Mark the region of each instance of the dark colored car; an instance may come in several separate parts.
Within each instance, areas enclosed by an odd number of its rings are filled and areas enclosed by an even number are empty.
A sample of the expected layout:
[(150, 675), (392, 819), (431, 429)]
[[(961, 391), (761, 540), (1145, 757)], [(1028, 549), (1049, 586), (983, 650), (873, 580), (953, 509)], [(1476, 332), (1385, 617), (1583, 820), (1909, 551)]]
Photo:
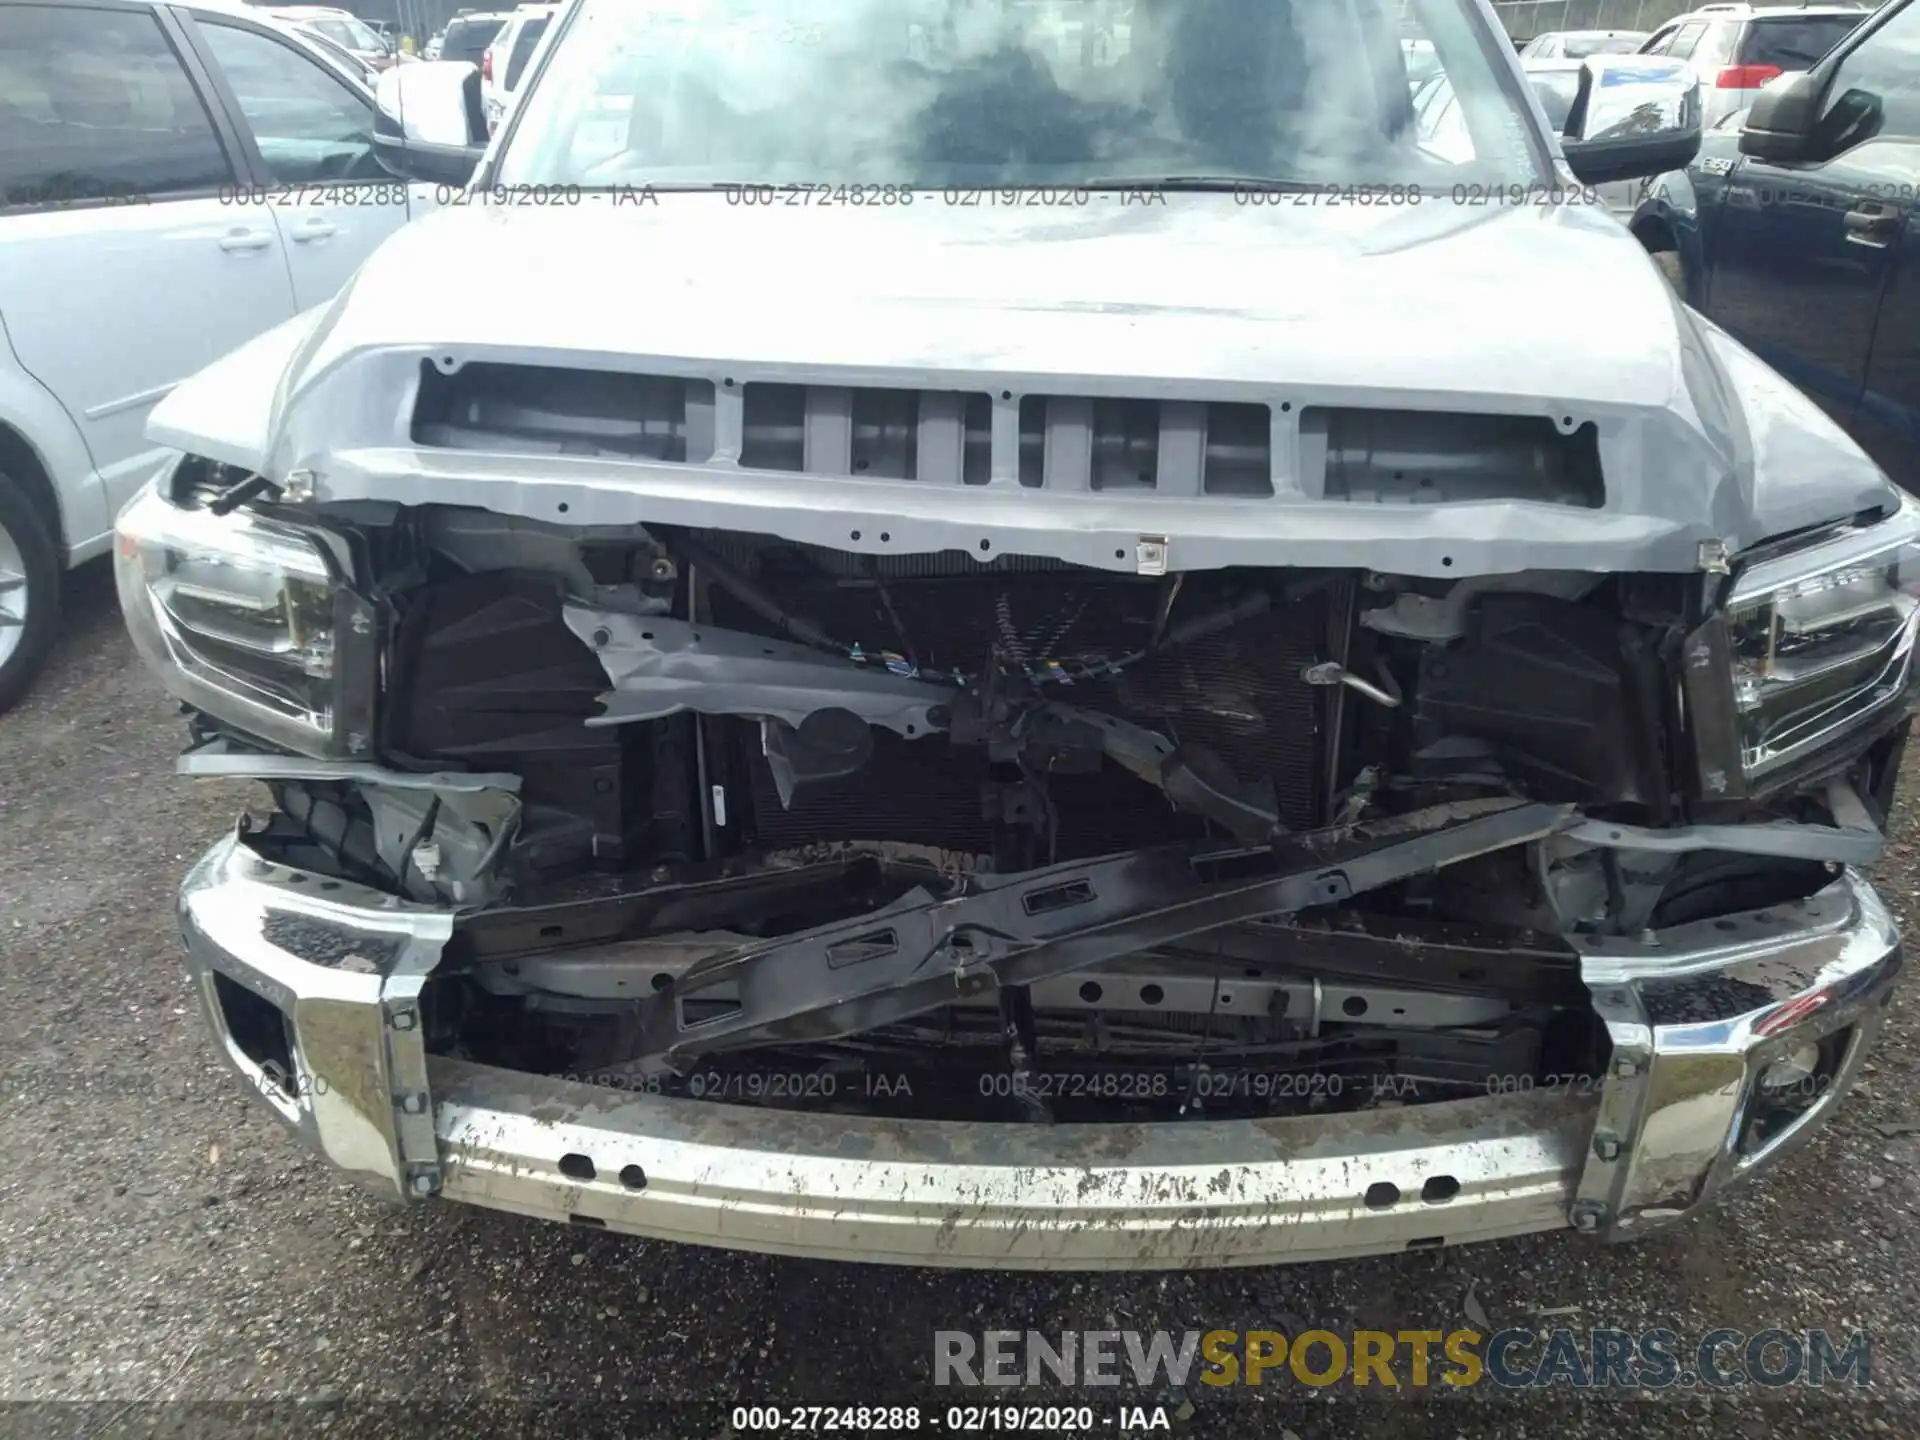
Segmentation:
[(1900, 485), (1920, 494), (1920, 2), (1895, 0), (1802, 76), (1788, 77), (1709, 130), (1689, 167), (1654, 181), (1631, 223), (1644, 244), (1665, 259), (1686, 301), (1729, 331), (1826, 409)]

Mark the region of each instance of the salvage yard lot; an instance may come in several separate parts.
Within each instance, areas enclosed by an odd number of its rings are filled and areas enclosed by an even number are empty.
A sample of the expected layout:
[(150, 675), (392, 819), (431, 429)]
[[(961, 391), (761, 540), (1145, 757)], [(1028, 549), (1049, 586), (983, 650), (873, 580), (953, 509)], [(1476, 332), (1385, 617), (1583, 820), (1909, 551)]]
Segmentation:
[[(1545, 1309), (1574, 1327), (1868, 1330), (1875, 1336), (1874, 1384), (1863, 1392), (1674, 1392), (1616, 1405), (1557, 1390), (1489, 1398), (1507, 1435), (1920, 1434), (1920, 1132), (1920, 1030), (1912, 997), (1898, 1005), (1863, 1085), (1823, 1136), (1774, 1178), (1691, 1227), (1637, 1246), (1598, 1248), (1564, 1235), (1340, 1264), (1180, 1275), (1009, 1275), (840, 1267), (638, 1241), (441, 1204), (400, 1208), (369, 1197), (304, 1154), (217, 1063), (188, 996), (171, 907), (180, 872), (248, 800), (246, 787), (172, 778), (181, 729), (173, 706), (134, 660), (102, 565), (70, 577), (70, 620), (39, 689), (0, 724), (0, 1401), (96, 1401), (86, 1409), (0, 1410), (49, 1434), (130, 1434), (168, 1421), (194, 1434), (244, 1426), (390, 1435), (451, 1416), (467, 1434), (529, 1432), (552, 1402), (856, 1403), (1036, 1398), (932, 1389), (936, 1329), (1445, 1329), (1516, 1324)], [(1430, 1434), (1432, 1413), (1281, 1382), (1251, 1391), (1126, 1396), (1167, 1405), (1193, 1433), (1402, 1434)], [(1905, 811), (1880, 883), (1904, 923), (1914, 909), (1916, 827)], [(178, 1413), (129, 1401), (307, 1401), (299, 1410)], [(663, 1409), (629, 1433), (721, 1433), (705, 1412)], [(1497, 1420), (1453, 1396), (1437, 1434), (1477, 1431)]]

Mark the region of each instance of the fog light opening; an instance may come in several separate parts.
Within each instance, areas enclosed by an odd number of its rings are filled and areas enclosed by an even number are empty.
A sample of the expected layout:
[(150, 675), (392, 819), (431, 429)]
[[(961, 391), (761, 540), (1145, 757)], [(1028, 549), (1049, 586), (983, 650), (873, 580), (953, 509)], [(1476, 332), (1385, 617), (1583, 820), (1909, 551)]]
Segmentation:
[(222, 973), (213, 972), (214, 989), (228, 1035), (243, 1055), (260, 1069), (284, 1098), (296, 1098), (297, 1077), (286, 1015), (271, 1002)]
[(1834, 1084), (1851, 1043), (1853, 1032), (1851, 1026), (1818, 1040), (1790, 1044), (1761, 1068), (1756, 1076), (1739, 1144), (1740, 1154), (1751, 1157), (1764, 1150), (1825, 1099)]
[(1759, 1078), (1760, 1089), (1765, 1095), (1774, 1096), (1803, 1086), (1818, 1074), (1821, 1060), (1820, 1047), (1812, 1042), (1794, 1048), (1765, 1067)]

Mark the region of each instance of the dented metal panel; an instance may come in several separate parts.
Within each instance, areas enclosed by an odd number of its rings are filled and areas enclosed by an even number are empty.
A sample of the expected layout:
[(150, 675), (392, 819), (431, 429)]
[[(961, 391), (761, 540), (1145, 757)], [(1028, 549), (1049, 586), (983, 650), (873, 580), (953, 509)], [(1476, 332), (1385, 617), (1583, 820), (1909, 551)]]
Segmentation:
[[(1127, 571), (1137, 536), (1165, 536), (1169, 572), (1236, 565), (1343, 566), (1449, 579), (1524, 569), (1691, 572), (1703, 541), (1739, 550), (1772, 536), (1890, 503), (1879, 470), (1810, 401), (1670, 295), (1629, 234), (1585, 207), (1302, 207), (1282, 225), (1255, 223), (1231, 196), (1188, 196), (1161, 210), (987, 211), (921, 205), (891, 212), (744, 211), (713, 195), (672, 195), (643, 228), (603, 212), (517, 212), (468, 226), (452, 211), (399, 232), (327, 311), (286, 328), (177, 389), (154, 411), (154, 438), (281, 479), (310, 469), (314, 503), (361, 500), (466, 506), (590, 527), (659, 523), (735, 530), (878, 555), (960, 550), (986, 558), (1011, 551)], [(1606, 496), (1598, 507), (1556, 505), (1508, 492), (1455, 504), (1356, 504), (1324, 493), (1325, 449), (1299, 422), (1313, 407), (1533, 417), (1573, 431), (1591, 424)], [(710, 456), (705, 405), (689, 399), (679, 429), (687, 461), (575, 445), (537, 454), (421, 445), (410, 428), (424, 360), (445, 375), (479, 364), (578, 368), (713, 387)], [(1187, 461), (1169, 471), (1177, 490), (1031, 488), (1020, 484), (1021, 408), (1030, 396), (1157, 404), (1163, 420), (1149, 462), (1191, 453), (1191, 411), (1167, 434), (1169, 406), (1268, 406), (1267, 464), (1191, 495)], [(949, 431), (923, 479), (756, 469), (741, 455), (751, 436), (741, 397), (753, 385), (991, 395), (954, 486)], [(1513, 294), (1604, 288), (1610, 323), (1582, 329), (1578, 344), (1541, 345), (1537, 319)], [(503, 315), (459, 304), (457, 276), (423, 306), (416, 275), (453, 255), (456, 271), (522, 276), (522, 301)], [(677, 283), (607, 289), (598, 277), (637, 269)], [(794, 267), (760, 264), (768, 252), (794, 256)]]
[[(624, 1233), (779, 1254), (954, 1267), (1069, 1269), (1194, 1268), (1332, 1259), (1561, 1228), (1594, 1107), (1589, 1096), (1545, 1092), (1328, 1117), (1170, 1125), (997, 1125), (804, 1116), (661, 1098), (436, 1060), (433, 1075), (448, 1197), (562, 1222), (580, 1217)], [(1421, 1199), (1422, 1187), (1441, 1178), (1459, 1186), (1444, 1204)]]

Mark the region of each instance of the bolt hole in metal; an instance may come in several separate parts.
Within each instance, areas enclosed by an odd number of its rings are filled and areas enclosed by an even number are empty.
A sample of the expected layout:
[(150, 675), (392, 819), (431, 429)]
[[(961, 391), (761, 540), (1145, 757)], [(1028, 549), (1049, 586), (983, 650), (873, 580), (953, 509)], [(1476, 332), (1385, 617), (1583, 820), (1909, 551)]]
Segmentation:
[(664, 991), (672, 984), (673, 978), (669, 972), (656, 972), (650, 979), (651, 988), (656, 992)]
[(1363, 1016), (1369, 1008), (1367, 999), (1359, 996), (1349, 996), (1342, 1003), (1341, 1007), (1344, 1014), (1351, 1017)]
[(1437, 1175), (1431, 1177), (1423, 1184), (1420, 1194), (1422, 1201), (1429, 1204), (1440, 1204), (1452, 1200), (1460, 1191), (1460, 1184), (1456, 1178), (1449, 1175)]
[(1370, 1185), (1365, 1193), (1364, 1202), (1368, 1208), (1378, 1210), (1391, 1208), (1399, 1202), (1401, 1195), (1399, 1188), (1390, 1182), (1381, 1181)]
[(1088, 981), (1081, 985), (1078, 992), (1081, 999), (1088, 1004), (1097, 1003), (1102, 997), (1104, 992), (1102, 987), (1096, 982)]
[(1149, 1005), (1158, 1005), (1162, 1003), (1165, 997), (1164, 991), (1160, 985), (1148, 983), (1140, 988), (1139, 997), (1142, 1003)]
[(591, 1182), (596, 1178), (597, 1172), (594, 1162), (586, 1155), (576, 1152), (570, 1152), (559, 1157), (558, 1167), (562, 1174), (571, 1179), (583, 1182)]
[(647, 1178), (643, 1169), (637, 1164), (628, 1164), (622, 1168), (619, 1174), (620, 1183), (628, 1190), (637, 1191), (644, 1190), (647, 1185)]
[(31, 598), (26, 579), (24, 554), (19, 544), (6, 527), (0, 525), (0, 663), (6, 662), (21, 643)]

